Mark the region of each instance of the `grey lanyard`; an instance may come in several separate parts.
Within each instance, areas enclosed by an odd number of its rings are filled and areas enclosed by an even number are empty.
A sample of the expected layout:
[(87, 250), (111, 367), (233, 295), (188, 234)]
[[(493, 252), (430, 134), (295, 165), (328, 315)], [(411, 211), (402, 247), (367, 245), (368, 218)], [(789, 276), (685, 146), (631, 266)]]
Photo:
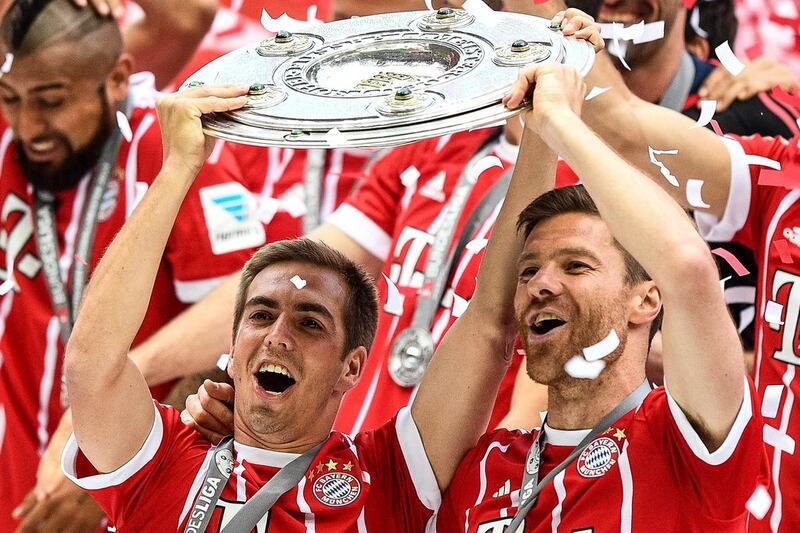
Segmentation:
[(434, 344), (430, 330), (433, 318), (441, 301), (449, 276), (456, 259), (469, 241), (479, 225), (483, 222), (507, 191), (513, 169), (509, 170), (495, 183), (472, 213), (461, 232), (458, 242), (451, 252), (450, 247), (460, 216), (477, 179), (473, 174), (474, 166), (494, 149), (493, 143), (482, 149), (470, 160), (461, 176), (442, 217), (442, 223), (429, 250), (424, 271), (423, 284), (416, 305), (411, 325), (399, 333), (392, 346), (389, 359), (389, 372), (394, 381), (404, 387), (415, 386), (420, 382), (434, 351)]
[(534, 505), (539, 494), (555, 476), (568, 467), (581, 452), (600, 434), (606, 430), (616, 421), (624, 415), (641, 404), (652, 389), (646, 380), (625, 398), (610, 412), (601, 419), (598, 423), (574, 449), (564, 461), (557, 466), (540, 481), (538, 480), (541, 458), (545, 443), (544, 420), (542, 422), (542, 428), (530, 449), (527, 456), (520, 495), (520, 504), (512, 521), (505, 531), (515, 532), (523, 523), (527, 514)]
[[(54, 313), (59, 320), (61, 339), (66, 346), (80, 303), (88, 276), (88, 263), (91, 259), (91, 255), (100, 207), (105, 190), (118, 156), (123, 136), (118, 127), (105, 143), (99, 160), (96, 166), (91, 191), (82, 215), (76, 246), (76, 256), (81, 259), (72, 261), (72, 281), (71, 294), (67, 294), (66, 279), (62, 279), (59, 265), (58, 236), (53, 194), (47, 191), (35, 191), (34, 206), (36, 216), (36, 224), (35, 239)], [(64, 278), (70, 278), (66, 272)]]
[(696, 67), (688, 52), (684, 52), (681, 62), (677, 71), (659, 102), (659, 105), (679, 112), (683, 111), (685, 103), (690, 93), (694, 80), (696, 72)]
[[(249, 533), (282, 495), (298, 484), (308, 469), (315, 456), (326, 441), (325, 440), (293, 460), (282, 468), (243, 505), (230, 522), (219, 533)], [(184, 533), (205, 533), (216, 505), (233, 470), (234, 441), (232, 436), (227, 436), (214, 449), (206, 477), (192, 508)]]
[(325, 149), (308, 149), (306, 153), (306, 162), (304, 176), (304, 183), (306, 210), (303, 219), (303, 235), (307, 234), (320, 225), (321, 213), (321, 194), (327, 153)]

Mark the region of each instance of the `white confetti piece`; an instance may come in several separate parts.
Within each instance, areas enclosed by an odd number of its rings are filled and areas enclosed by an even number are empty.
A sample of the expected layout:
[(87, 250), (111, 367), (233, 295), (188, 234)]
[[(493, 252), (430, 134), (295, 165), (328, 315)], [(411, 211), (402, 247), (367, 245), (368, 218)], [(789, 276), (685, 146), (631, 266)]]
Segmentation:
[(345, 146), (350, 142), (347, 138), (338, 128), (334, 127), (325, 134), (325, 139), (329, 146), (334, 147), (340, 147)]
[(0, 296), (5, 296), (9, 292), (17, 286), (13, 278), (11, 278), (0, 284)]
[(403, 309), (404, 299), (395, 284), (384, 274), (382, 274), (387, 284), (387, 300), (384, 306), (384, 311), (395, 316), (401, 316), (403, 313)]
[(603, 360), (594, 361), (586, 361), (582, 355), (576, 355), (565, 364), (564, 369), (569, 376), (578, 379), (596, 379), (607, 365)]
[(400, 180), (404, 187), (408, 188), (414, 186), (417, 182), (421, 174), (419, 170), (414, 166), (412, 165), (400, 174)]
[(433, 7), (432, 4), (432, 0), (425, 0), (425, 4), (427, 9), (431, 11), (435, 9)]
[(662, 174), (672, 186), (679, 187), (679, 183), (677, 179), (662, 162), (658, 160), (656, 156), (661, 155), (677, 155), (679, 150), (656, 150), (649, 146), (648, 146), (650, 162), (659, 167)]
[(763, 441), (774, 448), (782, 451), (791, 455), (793, 455), (795, 450), (795, 440), (790, 436), (769, 425), (764, 425), (763, 430)]
[(647, 23), (640, 21), (640, 22), (626, 27), (622, 23), (614, 22), (600, 24), (601, 35), (602, 39), (613, 40), (628, 41), (637, 44), (658, 40), (664, 38), (664, 33), (665, 25), (664, 21), (658, 21)]
[(663, 39), (665, 28), (665, 21), (656, 21), (645, 24), (644, 29), (641, 34), (633, 39), (633, 44), (639, 44)]
[(585, 101), (589, 101), (601, 95), (610, 90), (610, 87), (598, 87), (594, 86), (589, 92), (585, 98)]
[(746, 503), (746, 509), (755, 517), (760, 520), (765, 517), (772, 503), (772, 499), (768, 492), (767, 488), (763, 485), (758, 485), (758, 486), (750, 497)]
[(708, 33), (700, 27), (700, 14), (699, 5), (695, 5), (691, 12), (689, 21), (692, 28), (698, 36), (704, 39), (708, 39)]
[(488, 240), (484, 238), (476, 238), (466, 244), (465, 248), (473, 254), (477, 254), (487, 246)]
[(503, 164), (499, 157), (492, 155), (483, 158), (476, 163), (472, 170), (471, 176), (473, 181), (477, 181), (484, 172), (490, 168), (495, 167), (504, 168)]
[(696, 123), (691, 127), (693, 128), (704, 127), (709, 124), (715, 113), (716, 112), (717, 102), (716, 100), (701, 100), (701, 112), (699, 117)]
[(623, 66), (629, 71), (631, 70), (630, 66), (626, 63), (625, 57), (627, 50), (627, 43), (617, 38), (612, 40), (612, 44), (608, 48), (608, 52), (618, 58)]
[(745, 66), (734, 53), (731, 48), (727, 40), (715, 48), (716, 55), (723, 67), (730, 72), (733, 76), (737, 76), (741, 73)]
[(731, 275), (720, 280), (720, 287), (723, 293), (723, 296), (725, 293), (725, 283), (733, 277)]
[(306, 280), (302, 279), (300, 276), (296, 275), (290, 279), (290, 282), (298, 289), (303, 289), (307, 284)]
[(763, 166), (777, 171), (781, 170), (781, 163), (766, 157), (747, 154), (745, 158), (746, 163), (750, 166)]
[(499, 22), (499, 14), (481, 0), (466, 0), (462, 6), (462, 8), (472, 14), (483, 23), (493, 27)]
[(228, 365), (230, 361), (230, 354), (226, 353), (220, 355), (219, 359), (217, 361), (216, 365), (218, 369), (224, 372), (227, 371)]
[(269, 224), (271, 222), (281, 205), (280, 200), (270, 197), (260, 199), (256, 214), (260, 221), (265, 224)]
[(702, 200), (702, 188), (704, 184), (704, 180), (694, 179), (688, 179), (686, 186), (687, 201), (692, 207), (699, 208), (708, 208), (711, 206)]
[(586, 360), (590, 362), (599, 361), (612, 353), (619, 345), (619, 339), (616, 332), (613, 328), (606, 337), (596, 344), (583, 349), (583, 353)]
[(632, 41), (642, 36), (645, 28), (645, 23), (643, 20), (638, 23), (633, 24), (627, 27), (619, 23), (612, 23), (612, 34), (613, 38), (618, 38), (627, 41)]
[(271, 33), (276, 33), (279, 31), (287, 31), (297, 33), (306, 31), (310, 27), (323, 22), (316, 18), (316, 6), (312, 6), (315, 10), (308, 9), (309, 20), (304, 21), (295, 19), (289, 16), (285, 13), (281, 14), (277, 19), (273, 19), (266, 10), (262, 8), (261, 23), (266, 30)]
[(10, 71), (13, 63), (14, 57), (13, 53), (5, 53), (5, 59), (3, 63), (0, 67), (0, 73), (6, 74)]
[(125, 114), (120, 111), (116, 111), (116, 115), (118, 126), (121, 132), (126, 141), (130, 143), (133, 138), (133, 134), (128, 119)]
[(781, 325), (785, 323), (781, 318), (783, 314), (783, 305), (773, 301), (768, 301), (766, 307), (765, 311), (764, 318), (768, 323), (776, 325)]
[(453, 294), (453, 298), (452, 315), (454, 318), (458, 318), (463, 315), (469, 305), (469, 301), (462, 298), (455, 294)]
[(782, 393), (785, 387), (782, 385), (768, 385), (764, 390), (761, 408), (761, 413), (764, 418), (775, 418), (777, 414)]

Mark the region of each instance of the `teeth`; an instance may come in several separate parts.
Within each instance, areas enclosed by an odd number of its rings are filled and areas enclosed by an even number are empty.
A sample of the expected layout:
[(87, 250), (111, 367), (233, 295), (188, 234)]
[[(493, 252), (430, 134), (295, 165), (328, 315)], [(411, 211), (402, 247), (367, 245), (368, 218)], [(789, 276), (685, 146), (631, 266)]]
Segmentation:
[(31, 143), (31, 147), (34, 151), (38, 151), (42, 152), (51, 150), (55, 145), (55, 141), (49, 141), (45, 142), (41, 142)]
[(542, 322), (546, 320), (556, 319), (557, 320), (561, 320), (561, 318), (554, 314), (550, 313), (540, 313), (542, 314), (538, 315), (535, 321), (535, 325), (539, 325)]
[(288, 377), (292, 377), (288, 369), (282, 365), (268, 364), (261, 364), (263, 365), (259, 368), (259, 372), (267, 372), (276, 373), (284, 375)]

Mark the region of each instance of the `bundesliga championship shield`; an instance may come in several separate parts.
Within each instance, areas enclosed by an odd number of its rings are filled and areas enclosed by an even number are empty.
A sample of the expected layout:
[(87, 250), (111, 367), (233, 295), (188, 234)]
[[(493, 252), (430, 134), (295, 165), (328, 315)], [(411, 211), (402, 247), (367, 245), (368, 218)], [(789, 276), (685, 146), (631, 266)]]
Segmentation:
[(243, 144), (299, 148), (327, 148), (336, 146), (379, 147), (398, 145), (436, 136), (494, 125), (523, 110), (509, 110), (500, 102), (523, 66), (532, 63), (554, 62), (570, 64), (586, 75), (594, 62), (594, 51), (587, 42), (563, 37), (558, 28), (550, 28), (548, 19), (490, 10), (486, 13), (475, 13), (460, 9), (445, 8), (435, 11), (395, 13), (356, 18), (319, 25), (303, 33), (278, 32), (273, 38), (236, 50), (208, 64), (188, 79), (184, 88), (204, 84), (243, 84), (251, 86), (248, 105), (237, 111), (204, 117), (205, 132), (211, 136)]

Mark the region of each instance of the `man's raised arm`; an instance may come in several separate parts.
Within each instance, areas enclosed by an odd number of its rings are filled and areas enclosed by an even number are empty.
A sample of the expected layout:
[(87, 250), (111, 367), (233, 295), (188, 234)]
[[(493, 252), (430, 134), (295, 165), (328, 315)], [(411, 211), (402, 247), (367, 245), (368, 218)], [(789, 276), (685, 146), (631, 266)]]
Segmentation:
[(92, 277), (65, 354), (65, 371), (76, 439), (84, 454), (101, 473), (113, 471), (133, 457), (147, 437), (154, 419), (152, 401), (144, 378), (127, 354), (146, 312), (155, 277), (176, 216), (184, 197), (208, 155), (211, 145), (202, 132), (200, 117), (203, 113), (231, 110), (245, 105), (247, 87), (193, 88), (159, 101), (158, 110), (164, 142), (164, 156), (162, 169), (147, 194), (112, 243)]
[[(562, 106), (561, 111), (548, 113), (541, 134), (548, 144), (562, 156), (582, 180), (614, 238), (646, 269), (659, 289), (666, 313), (662, 328), (664, 371), (670, 393), (695, 427), (710, 451), (720, 446), (729, 432), (742, 403), (744, 376), (741, 345), (735, 328), (725, 305), (719, 285), (717, 268), (708, 248), (682, 209), (661, 188), (608, 147), (578, 116)], [(536, 81), (546, 71), (532, 68), (532, 80)], [(562, 88), (576, 97), (574, 84)]]

